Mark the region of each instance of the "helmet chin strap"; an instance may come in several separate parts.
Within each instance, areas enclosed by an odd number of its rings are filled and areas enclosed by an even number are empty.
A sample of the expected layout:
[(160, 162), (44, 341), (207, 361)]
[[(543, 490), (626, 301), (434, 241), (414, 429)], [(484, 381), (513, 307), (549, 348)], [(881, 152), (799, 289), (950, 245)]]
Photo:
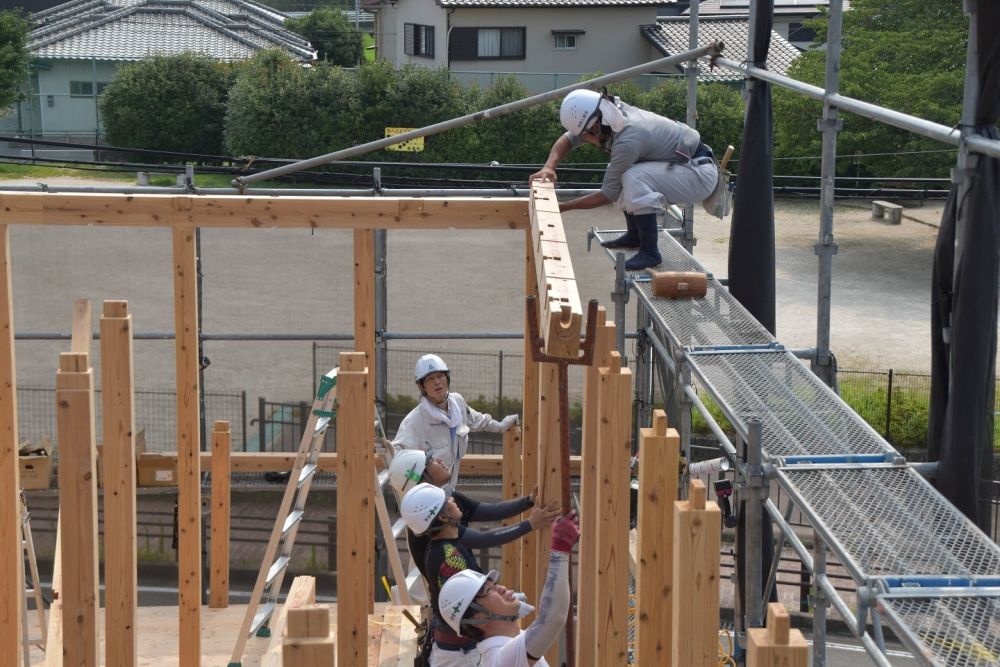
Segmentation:
[(484, 618), (476, 618), (462, 619), (461, 623), (464, 625), (484, 625), (493, 620), (515, 622), (519, 620), (519, 614), (507, 615), (496, 614), (475, 602), (472, 602), (468, 607), (484, 615)]

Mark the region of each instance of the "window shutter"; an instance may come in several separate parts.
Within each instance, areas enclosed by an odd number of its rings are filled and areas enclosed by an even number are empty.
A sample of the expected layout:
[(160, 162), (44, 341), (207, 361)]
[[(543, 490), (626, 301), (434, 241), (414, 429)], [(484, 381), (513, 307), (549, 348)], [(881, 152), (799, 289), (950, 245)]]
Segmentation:
[(426, 41), (424, 42), (422, 51), (424, 55), (433, 58), (435, 53), (434, 26), (426, 26), (424, 35)]
[(449, 45), (449, 57), (453, 60), (473, 60), (477, 58), (477, 42), (478, 28), (464, 28), (456, 27), (451, 30)]
[(404, 53), (408, 55), (414, 55), (415, 53), (414, 45), (415, 39), (414, 32), (414, 24), (408, 23), (404, 23)]

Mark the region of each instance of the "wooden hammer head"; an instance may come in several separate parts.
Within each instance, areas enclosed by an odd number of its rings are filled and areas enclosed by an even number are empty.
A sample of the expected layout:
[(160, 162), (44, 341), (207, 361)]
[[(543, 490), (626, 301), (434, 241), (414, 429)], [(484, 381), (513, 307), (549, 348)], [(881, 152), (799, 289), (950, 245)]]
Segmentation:
[(707, 292), (707, 274), (699, 272), (652, 272), (652, 291), (654, 296), (665, 298), (703, 298)]

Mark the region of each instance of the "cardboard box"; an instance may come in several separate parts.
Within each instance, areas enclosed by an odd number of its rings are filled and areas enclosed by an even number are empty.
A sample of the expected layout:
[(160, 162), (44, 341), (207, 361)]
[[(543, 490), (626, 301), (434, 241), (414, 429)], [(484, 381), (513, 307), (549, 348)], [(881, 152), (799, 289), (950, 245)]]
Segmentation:
[(47, 489), (51, 486), (52, 470), (52, 457), (45, 455), (19, 456), (19, 471), (21, 488), (27, 490)]
[(135, 450), (137, 458), (137, 487), (173, 487), (178, 485), (177, 462), (175, 456), (169, 456), (162, 454), (145, 452), (145, 444), (144, 429), (137, 432), (135, 440)]

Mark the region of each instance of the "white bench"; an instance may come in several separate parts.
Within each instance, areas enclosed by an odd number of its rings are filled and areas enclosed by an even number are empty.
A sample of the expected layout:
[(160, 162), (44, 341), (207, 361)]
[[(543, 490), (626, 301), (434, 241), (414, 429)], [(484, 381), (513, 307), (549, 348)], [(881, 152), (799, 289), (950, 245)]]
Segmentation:
[(901, 224), (902, 216), (903, 206), (886, 201), (876, 200), (872, 202), (872, 219), (883, 219), (886, 213), (888, 213), (888, 221), (892, 224)]

